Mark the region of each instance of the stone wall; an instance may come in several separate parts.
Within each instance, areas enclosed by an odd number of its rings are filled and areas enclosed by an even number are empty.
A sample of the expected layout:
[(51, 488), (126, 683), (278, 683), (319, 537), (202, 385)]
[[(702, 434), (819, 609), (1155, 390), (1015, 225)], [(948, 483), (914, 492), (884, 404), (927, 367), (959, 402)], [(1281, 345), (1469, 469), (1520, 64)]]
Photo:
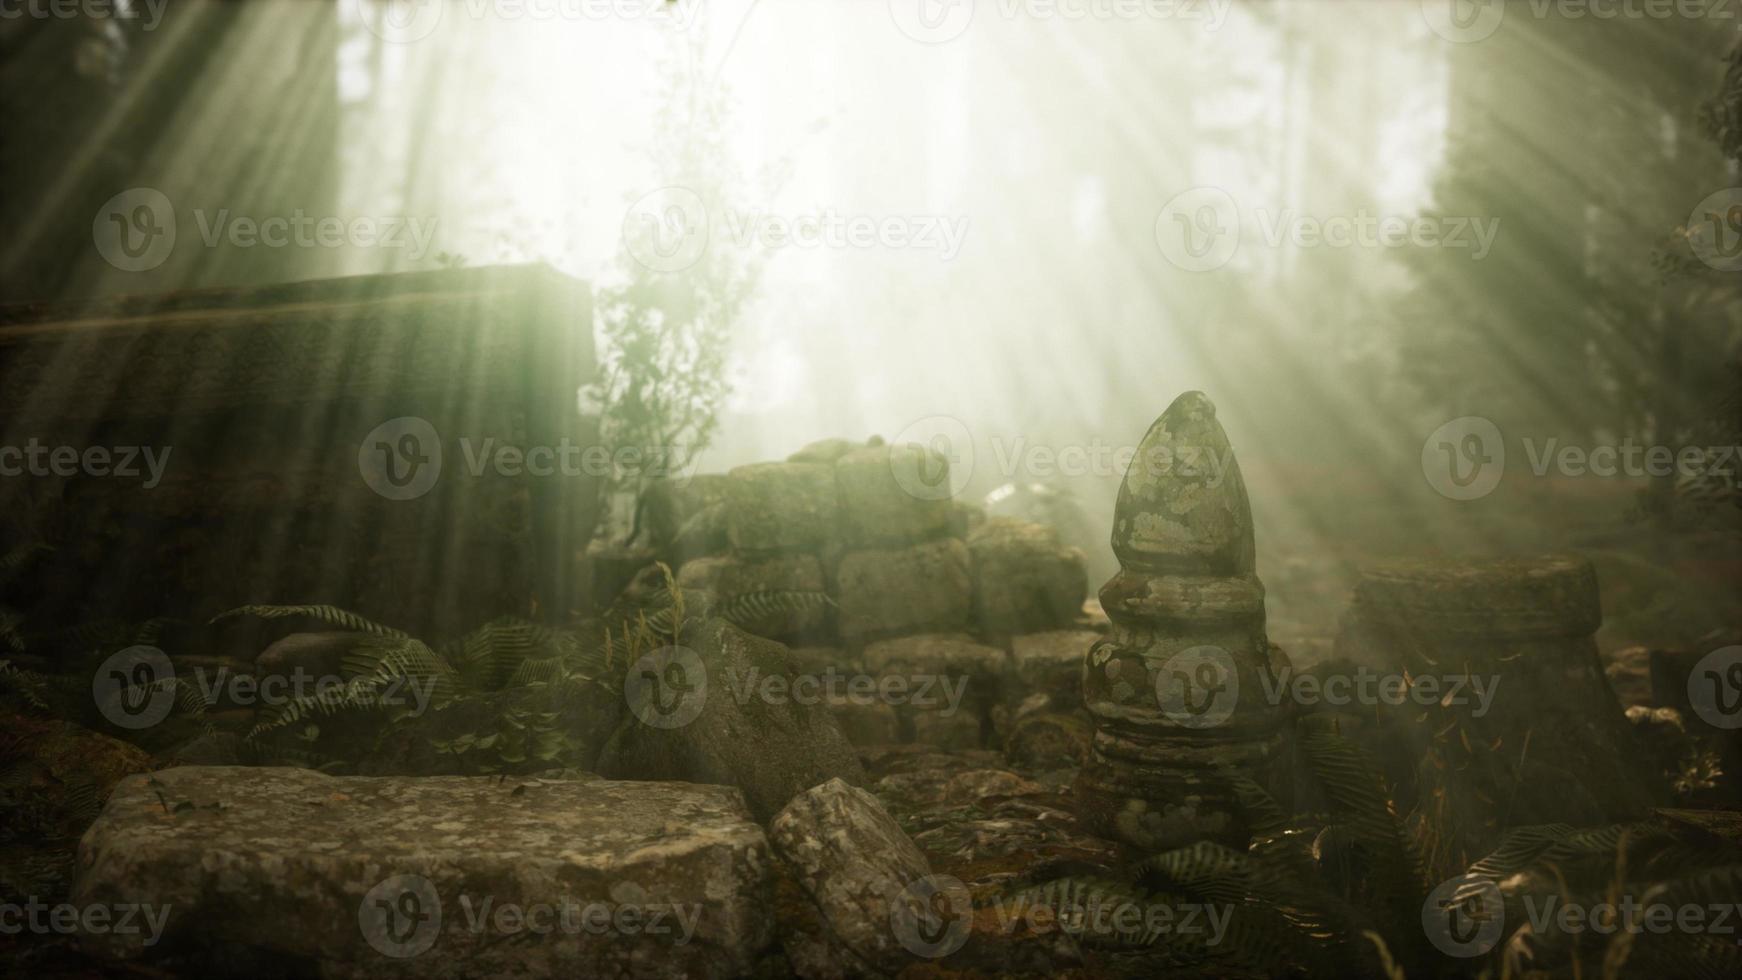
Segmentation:
[(779, 611), (749, 628), (792, 645), (801, 672), (834, 680), (824, 687), (850, 738), (860, 744), (915, 741), (944, 746), (1000, 746), (1021, 720), (1030, 730), (1033, 751), (1057, 753), (1059, 739), (1079, 729), (1075, 722), (1029, 723), (1029, 717), (1080, 713), (1079, 676), (1084, 653), (1099, 635), (1098, 607), (1085, 607), (1087, 585), (1083, 554), (1061, 545), (1051, 527), (1009, 518), (986, 518), (979, 507), (949, 497), (948, 461), (916, 446), (890, 446), (875, 438), (866, 443), (835, 439), (810, 444), (783, 461), (753, 464), (664, 487), (649, 500), (646, 519), (661, 553), (676, 569), (681, 588), (708, 590), (724, 601), (752, 592), (792, 590), (827, 593), (830, 603)]

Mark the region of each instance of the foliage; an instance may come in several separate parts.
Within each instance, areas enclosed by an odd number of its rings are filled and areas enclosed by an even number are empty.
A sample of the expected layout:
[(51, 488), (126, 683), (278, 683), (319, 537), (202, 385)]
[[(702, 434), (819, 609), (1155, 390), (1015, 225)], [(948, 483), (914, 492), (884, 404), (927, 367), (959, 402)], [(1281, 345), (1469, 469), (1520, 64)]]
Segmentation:
[[(1299, 735), (1303, 761), (1328, 808), (1326, 813), (1290, 816), (1271, 795), (1244, 773), (1223, 773), (1250, 817), (1254, 839), (1245, 852), (1207, 841), (1151, 856), (1126, 868), (1120, 876), (1071, 875), (1019, 890), (1003, 899), (1020, 908), (1050, 908), (1064, 929), (1078, 933), (1086, 944), (1153, 957), (1156, 966), (1261, 975), (1303, 970), (1310, 975), (1374, 975), (1395, 952), (1408, 961), (1419, 960), (1420, 903), (1426, 892), (1417, 855), (1398, 822), (1376, 772), (1359, 746), (1334, 729), (1303, 728)], [(1209, 906), (1229, 909), (1228, 932), (1219, 944), (1208, 944), (1205, 935), (1178, 930), (1092, 932), (1081, 927), (1096, 911), (1131, 906)]]
[[(712, 439), (729, 389), (726, 366), (732, 335), (745, 314), (758, 282), (759, 264), (753, 256), (721, 245), (719, 230), (693, 265), (676, 270), (653, 269), (636, 257), (628, 234), (641, 230), (625, 226), (624, 250), (616, 261), (620, 281), (597, 290), (595, 309), (601, 340), (601, 380), (592, 395), (599, 404), (602, 442), (610, 449), (615, 466), (609, 490), (633, 499), (629, 541), (639, 536), (644, 495), (653, 482), (684, 472)], [(724, 137), (728, 127), (729, 94), (704, 66), (705, 36), (686, 35), (660, 72), (666, 84), (649, 154), (648, 189), (675, 188), (699, 201), (713, 224), (734, 206), (740, 180), (728, 157)]]

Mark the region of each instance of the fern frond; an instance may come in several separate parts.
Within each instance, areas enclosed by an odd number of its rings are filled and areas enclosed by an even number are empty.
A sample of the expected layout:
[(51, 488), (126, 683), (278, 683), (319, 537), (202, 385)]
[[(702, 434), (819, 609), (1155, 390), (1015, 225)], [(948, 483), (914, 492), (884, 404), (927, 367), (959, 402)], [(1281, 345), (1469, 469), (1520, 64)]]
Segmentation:
[(819, 612), (835, 605), (832, 599), (824, 592), (795, 590), (764, 590), (743, 593), (721, 600), (714, 609), (713, 614), (741, 628), (780, 622), (796, 617)]
[(348, 630), (376, 635), (403, 638), (407, 636), (404, 632), (378, 624), (359, 615), (330, 605), (287, 605), (251, 604), (232, 609), (213, 617), (210, 622), (215, 623), (226, 619), (244, 615), (270, 619), (293, 617), (306, 617)]

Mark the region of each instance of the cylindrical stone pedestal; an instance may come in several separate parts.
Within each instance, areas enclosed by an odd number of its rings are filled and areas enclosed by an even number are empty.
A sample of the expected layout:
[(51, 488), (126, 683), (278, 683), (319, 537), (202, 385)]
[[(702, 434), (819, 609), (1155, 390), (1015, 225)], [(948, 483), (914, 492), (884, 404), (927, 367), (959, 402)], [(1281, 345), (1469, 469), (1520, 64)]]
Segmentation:
[(1100, 599), (1113, 625), (1110, 635), (1090, 648), (1085, 668), (1082, 696), (1096, 724), (1091, 756), (1075, 787), (1082, 817), (1096, 832), (1152, 852), (1210, 839), (1243, 848), (1249, 837), (1248, 825), (1222, 772), (1231, 768), (1262, 782), (1280, 743), (1279, 729), (1288, 709), (1265, 699), (1264, 674), (1271, 669), (1264, 627), (1263, 588), (1255, 573), (1253, 528), (1243, 480), (1210, 401), (1199, 392), (1182, 395), (1151, 428), (1133, 459), (1118, 497), (1112, 543), (1122, 570), (1101, 589)]
[(1635, 819), (1663, 800), (1659, 777), (1645, 762), (1604, 675), (1593, 634), (1602, 621), (1597, 582), (1591, 563), (1575, 556), (1552, 555), (1527, 558), (1393, 562), (1365, 571), (1337, 642), (1337, 655), (1380, 670), (1402, 672), (1415, 690), (1431, 680), (1440, 699), (1415, 699), (1392, 713), (1390, 730), (1398, 735), (1393, 764), (1414, 764), (1413, 799), (1419, 822), (1435, 831), (1428, 843), (1430, 863), (1459, 868), (1491, 848), (1507, 827), (1556, 822), (1580, 826)]

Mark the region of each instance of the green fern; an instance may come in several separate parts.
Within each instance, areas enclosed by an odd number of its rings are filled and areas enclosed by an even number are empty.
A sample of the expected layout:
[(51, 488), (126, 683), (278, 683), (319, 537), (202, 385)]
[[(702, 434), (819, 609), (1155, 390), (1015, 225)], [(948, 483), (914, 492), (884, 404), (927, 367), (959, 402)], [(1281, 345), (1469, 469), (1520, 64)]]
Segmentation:
[(764, 590), (743, 593), (720, 600), (713, 613), (740, 628), (786, 622), (795, 618), (815, 614), (834, 606), (833, 600), (824, 592), (792, 590)]
[(307, 617), (348, 630), (384, 636), (403, 637), (407, 635), (401, 631), (378, 624), (354, 613), (328, 605), (268, 605), (254, 604), (231, 609), (212, 618), (212, 623), (239, 616), (247, 615), (265, 618)]

